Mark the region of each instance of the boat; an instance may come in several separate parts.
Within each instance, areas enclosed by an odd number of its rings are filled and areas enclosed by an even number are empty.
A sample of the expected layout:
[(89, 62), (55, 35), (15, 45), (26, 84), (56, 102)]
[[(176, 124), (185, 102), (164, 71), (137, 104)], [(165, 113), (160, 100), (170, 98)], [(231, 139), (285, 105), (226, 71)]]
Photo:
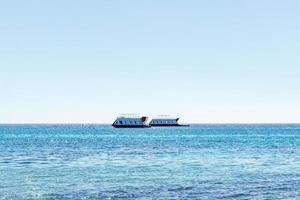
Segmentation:
[(130, 115), (131, 116), (123, 116), (125, 115), (117, 117), (117, 119), (113, 122), (112, 126), (116, 128), (149, 128), (150, 126), (151, 125), (147, 124), (148, 117), (146, 116), (138, 117)]
[(190, 126), (187, 124), (179, 124), (178, 122), (180, 118), (178, 117), (170, 117), (165, 115), (161, 115), (157, 118), (153, 118), (149, 124), (149, 125), (154, 127), (157, 126), (155, 127), (166, 126)]

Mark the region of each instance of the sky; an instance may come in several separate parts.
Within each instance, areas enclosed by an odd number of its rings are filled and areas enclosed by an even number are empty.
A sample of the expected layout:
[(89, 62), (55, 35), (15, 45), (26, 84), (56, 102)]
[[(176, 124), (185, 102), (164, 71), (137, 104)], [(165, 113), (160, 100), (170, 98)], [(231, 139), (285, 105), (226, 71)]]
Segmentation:
[(118, 114), (125, 113), (153, 116), (164, 114), (181, 117), (181, 122), (200, 123), (300, 123), (300, 2), (296, 0), (167, 0), (80, 0), (5, 0), (0, 3), (0, 123), (111, 123)]

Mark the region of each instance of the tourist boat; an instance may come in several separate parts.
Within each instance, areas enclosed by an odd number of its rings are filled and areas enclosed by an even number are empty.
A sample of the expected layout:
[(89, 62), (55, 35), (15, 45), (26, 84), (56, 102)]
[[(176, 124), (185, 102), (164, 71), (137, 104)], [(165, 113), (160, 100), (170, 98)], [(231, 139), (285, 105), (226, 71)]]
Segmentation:
[(123, 116), (125, 115), (117, 117), (117, 119), (113, 122), (112, 126), (116, 128), (146, 128), (150, 127), (149, 124), (147, 124), (148, 117), (144, 116), (140, 117), (132, 116), (133, 115), (127, 116), (129, 115)]
[(176, 118), (169, 117), (164, 115), (162, 115), (157, 118), (153, 118), (150, 123), (149, 125), (152, 126), (190, 126), (187, 124), (180, 124), (178, 123), (179, 119), (178, 117)]

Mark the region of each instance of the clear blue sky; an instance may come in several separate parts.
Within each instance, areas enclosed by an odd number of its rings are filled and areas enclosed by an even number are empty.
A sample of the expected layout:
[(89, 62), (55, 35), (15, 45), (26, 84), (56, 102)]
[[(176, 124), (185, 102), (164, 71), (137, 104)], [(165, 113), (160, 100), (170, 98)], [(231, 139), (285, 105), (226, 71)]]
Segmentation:
[(227, 122), (300, 122), (300, 4), (298, 0), (176, 0), (153, 1), (147, 0), (86, 0), (82, 1), (68, 0), (29, 1), (8, 0), (0, 2), (0, 123), (28, 123), (33, 122), (66, 123), (111, 122), (118, 113), (132, 113), (152, 115), (163, 114), (178, 115), (186, 122), (216, 123)]

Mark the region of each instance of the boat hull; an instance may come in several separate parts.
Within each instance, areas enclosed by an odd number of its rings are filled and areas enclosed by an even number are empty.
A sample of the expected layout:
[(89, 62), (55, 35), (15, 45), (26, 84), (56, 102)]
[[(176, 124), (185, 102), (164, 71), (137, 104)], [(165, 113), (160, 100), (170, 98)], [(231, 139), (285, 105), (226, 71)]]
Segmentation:
[(151, 124), (152, 127), (168, 127), (173, 126), (171, 127), (176, 127), (181, 126), (179, 127), (184, 126), (190, 126), (187, 124)]
[(117, 125), (113, 124), (111, 125), (115, 128), (150, 128), (150, 126), (146, 125)]

